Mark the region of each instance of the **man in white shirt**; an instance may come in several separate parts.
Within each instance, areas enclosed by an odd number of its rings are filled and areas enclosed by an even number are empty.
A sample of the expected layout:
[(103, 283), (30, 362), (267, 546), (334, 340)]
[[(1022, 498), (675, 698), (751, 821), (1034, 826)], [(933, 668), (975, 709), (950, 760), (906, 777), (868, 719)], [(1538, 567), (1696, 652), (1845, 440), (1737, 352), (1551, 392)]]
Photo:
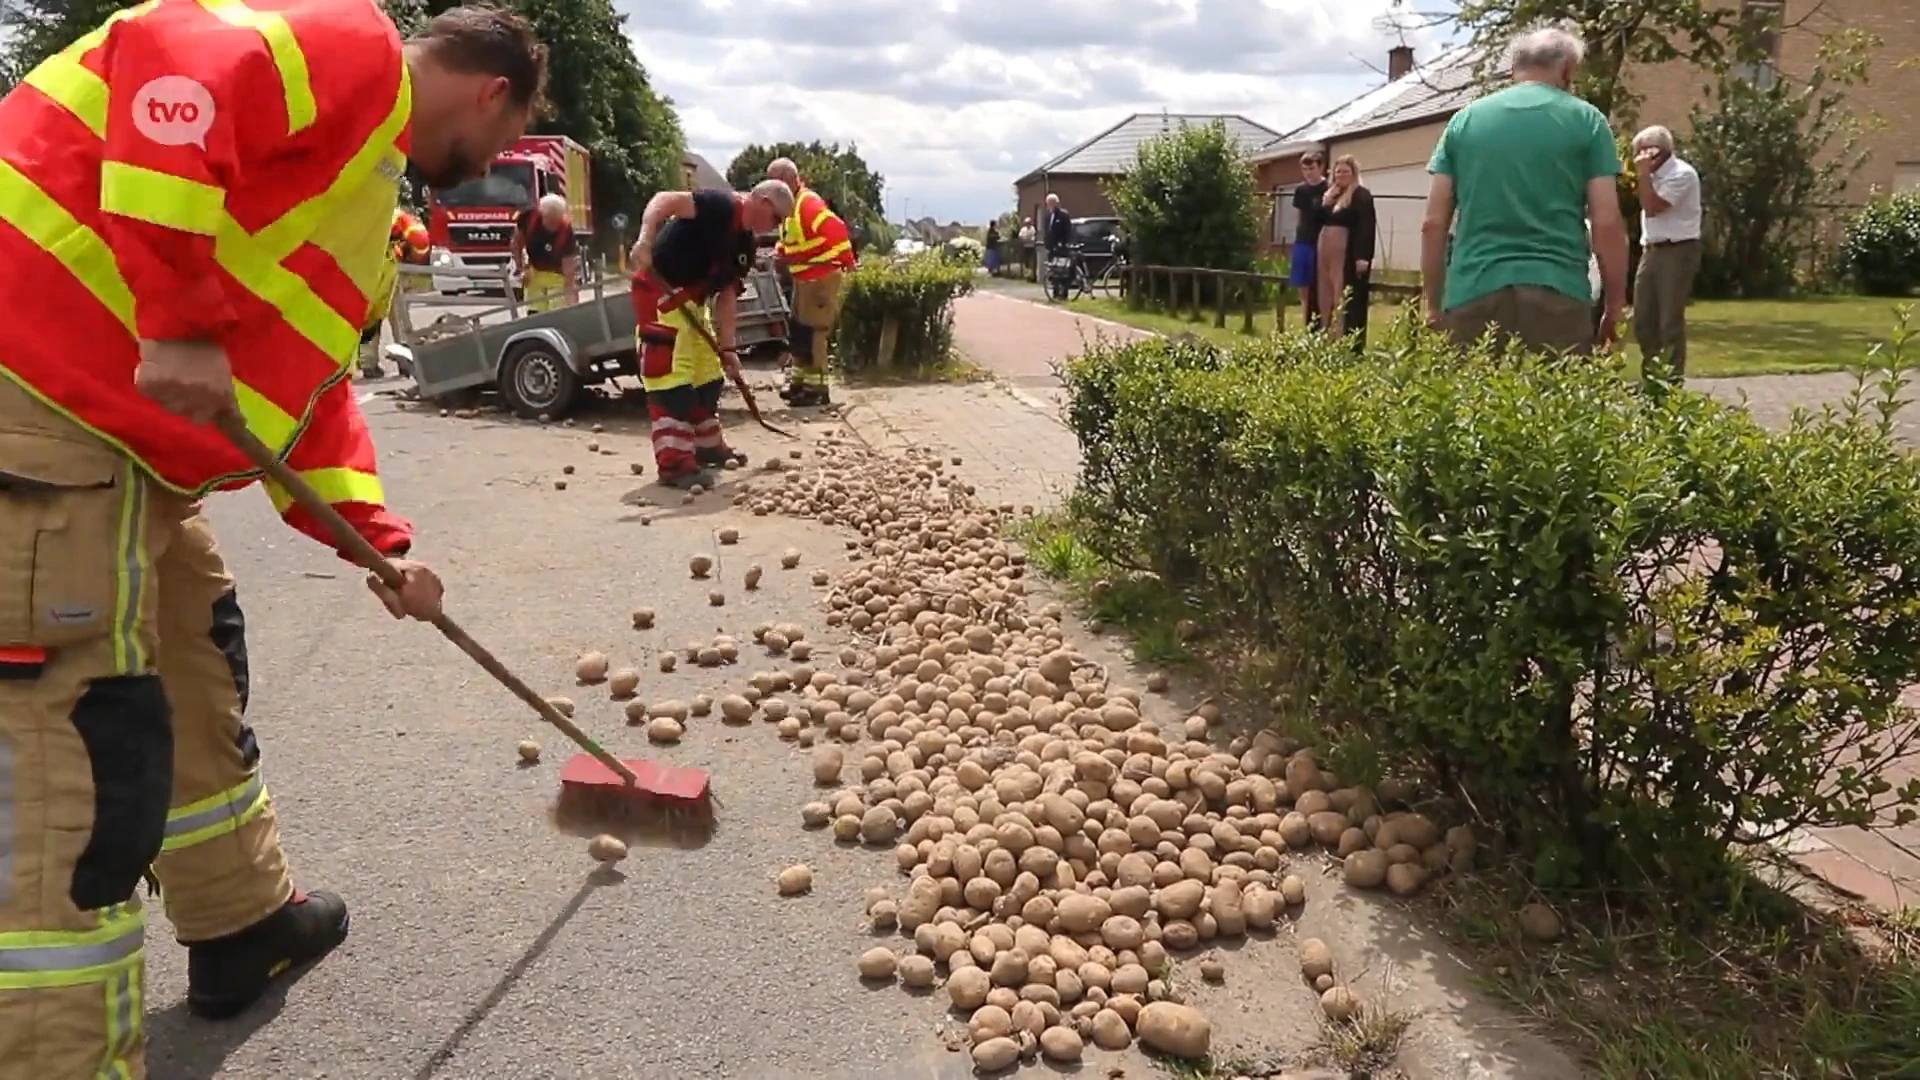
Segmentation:
[(1701, 260), (1702, 201), (1699, 175), (1693, 167), (1675, 154), (1672, 134), (1666, 127), (1655, 125), (1638, 132), (1632, 143), (1638, 195), (1642, 208), (1642, 253), (1634, 289), (1633, 331), (1642, 353), (1643, 377), (1683, 378), (1685, 373), (1685, 310)]

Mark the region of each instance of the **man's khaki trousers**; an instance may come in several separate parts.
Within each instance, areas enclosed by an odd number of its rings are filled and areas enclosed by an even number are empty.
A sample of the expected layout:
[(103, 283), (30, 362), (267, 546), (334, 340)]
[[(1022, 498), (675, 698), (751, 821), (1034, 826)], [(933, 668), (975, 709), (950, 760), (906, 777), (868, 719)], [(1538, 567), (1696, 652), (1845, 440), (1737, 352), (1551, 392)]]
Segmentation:
[(1642, 354), (1643, 378), (1682, 378), (1686, 369), (1686, 308), (1703, 256), (1699, 240), (1644, 245), (1636, 274), (1633, 301), (1633, 332)]
[(799, 362), (795, 369), (795, 383), (826, 392), (829, 382), (830, 340), (844, 297), (846, 274), (838, 269), (818, 278), (794, 281), (793, 310), (794, 319), (804, 330), (795, 336), (793, 352)]
[(143, 918), (136, 888), (151, 865), (182, 943), (236, 933), (277, 910), (292, 893), (270, 803), (257, 772), (258, 749), (243, 717), (249, 683), (243, 623), (232, 583), (199, 506), (161, 488), (125, 456), (34, 399), (0, 369), (0, 1080), (139, 1080), (145, 1075), (142, 1018)]

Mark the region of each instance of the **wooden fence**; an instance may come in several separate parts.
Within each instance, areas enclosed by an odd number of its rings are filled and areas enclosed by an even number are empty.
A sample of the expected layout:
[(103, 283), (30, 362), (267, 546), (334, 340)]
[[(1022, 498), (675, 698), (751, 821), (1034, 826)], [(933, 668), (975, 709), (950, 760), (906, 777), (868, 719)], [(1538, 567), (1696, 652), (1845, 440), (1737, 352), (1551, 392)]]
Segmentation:
[[(1230, 317), (1238, 315), (1243, 333), (1256, 333), (1256, 312), (1273, 311), (1275, 333), (1285, 329), (1289, 310), (1299, 310), (1299, 295), (1282, 275), (1206, 268), (1130, 265), (1125, 268), (1120, 281), (1122, 298), (1134, 310), (1151, 306), (1198, 323), (1210, 311), (1215, 328), (1226, 329)], [(1421, 289), (1417, 283), (1375, 281), (1370, 286), (1375, 296), (1399, 302), (1420, 297)]]

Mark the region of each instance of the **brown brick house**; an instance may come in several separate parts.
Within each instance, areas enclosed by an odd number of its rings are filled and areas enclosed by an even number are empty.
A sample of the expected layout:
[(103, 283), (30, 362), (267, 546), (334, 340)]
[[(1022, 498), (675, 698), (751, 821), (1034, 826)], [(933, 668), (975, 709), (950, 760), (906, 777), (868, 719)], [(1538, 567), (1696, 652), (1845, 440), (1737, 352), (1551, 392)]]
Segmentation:
[[(1744, 7), (1772, 16), (1785, 29), (1772, 40), (1773, 60), (1750, 71), (1750, 77), (1765, 80), (1780, 74), (1802, 78), (1815, 64), (1823, 36), (1848, 27), (1874, 35), (1881, 41), (1870, 61), (1867, 82), (1850, 90), (1850, 105), (1857, 117), (1875, 122), (1861, 141), (1870, 158), (1836, 202), (1860, 203), (1872, 189), (1893, 190), (1920, 188), (1920, 0), (1742, 0)], [(1638, 109), (1640, 124), (1665, 124), (1684, 140), (1691, 106), (1709, 93), (1711, 80), (1697, 70), (1677, 62), (1630, 71), (1628, 85), (1644, 98)]]
[(1135, 114), (1053, 158), (1015, 181), (1016, 204), (1020, 216), (1039, 224), (1046, 194), (1059, 194), (1063, 207), (1075, 217), (1105, 217), (1115, 213), (1102, 185), (1126, 172), (1136, 160), (1141, 144), (1184, 128), (1221, 122), (1241, 150), (1249, 154), (1281, 137), (1280, 133), (1239, 115), (1159, 114)]
[[(1424, 166), (1451, 115), (1485, 90), (1473, 82), (1474, 53), (1456, 48), (1416, 67), (1409, 49), (1401, 46), (1390, 53), (1388, 82), (1253, 153), (1260, 188), (1274, 195), (1268, 240), (1273, 250), (1291, 243), (1293, 219), (1289, 198), (1299, 179), (1298, 158), (1307, 148), (1323, 150), (1331, 158), (1353, 154), (1377, 199), (1381, 224), (1377, 264), (1395, 270), (1418, 270), (1420, 225), (1428, 182)], [(1871, 155), (1868, 163), (1834, 202), (1860, 203), (1871, 189), (1920, 188), (1920, 59), (1920, 0), (1738, 0), (1777, 15), (1788, 30), (1777, 37), (1774, 63), (1750, 71), (1751, 77), (1802, 76), (1813, 66), (1823, 33), (1849, 26), (1877, 35), (1881, 42), (1870, 62), (1868, 82), (1852, 91), (1855, 114), (1875, 123), (1862, 142)], [(1638, 107), (1638, 123), (1668, 125), (1684, 143), (1689, 112), (1709, 92), (1709, 78), (1681, 62), (1629, 71), (1628, 84), (1645, 98)]]

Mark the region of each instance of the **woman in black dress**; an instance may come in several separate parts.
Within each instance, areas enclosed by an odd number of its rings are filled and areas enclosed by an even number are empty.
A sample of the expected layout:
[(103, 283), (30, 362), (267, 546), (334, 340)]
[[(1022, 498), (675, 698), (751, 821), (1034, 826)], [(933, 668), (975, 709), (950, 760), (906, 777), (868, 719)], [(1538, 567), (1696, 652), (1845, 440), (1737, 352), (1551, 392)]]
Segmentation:
[(1334, 334), (1353, 335), (1356, 347), (1364, 344), (1370, 293), (1370, 274), (1376, 239), (1376, 219), (1374, 201), (1370, 191), (1362, 185), (1359, 165), (1349, 154), (1336, 160), (1323, 201), (1323, 216), (1317, 256), (1318, 296), (1323, 324)]

